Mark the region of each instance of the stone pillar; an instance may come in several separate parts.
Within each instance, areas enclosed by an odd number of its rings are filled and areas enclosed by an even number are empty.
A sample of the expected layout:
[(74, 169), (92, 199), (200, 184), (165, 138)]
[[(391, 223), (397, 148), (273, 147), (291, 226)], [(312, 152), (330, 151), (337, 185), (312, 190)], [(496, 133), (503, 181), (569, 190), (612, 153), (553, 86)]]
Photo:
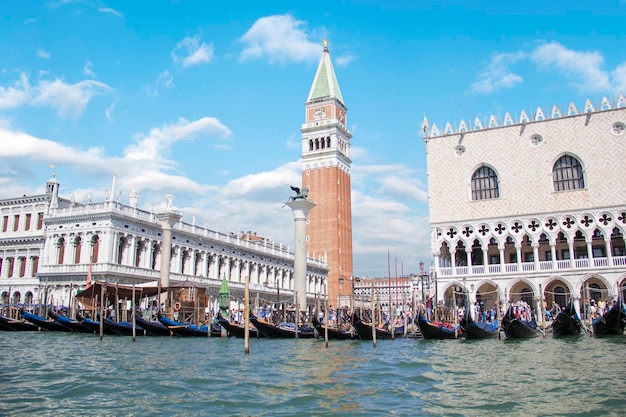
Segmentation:
[(307, 307), (307, 303), (306, 282), (307, 278), (306, 239), (306, 222), (309, 211), (316, 205), (308, 199), (298, 199), (284, 203), (292, 209), (295, 223), (294, 278), (294, 289), (297, 293), (297, 302), (301, 311), (305, 311)]
[(172, 228), (175, 223), (179, 221), (182, 216), (172, 212), (164, 212), (156, 215), (157, 219), (161, 222), (162, 232), (161, 266), (160, 273), (160, 278), (162, 287), (168, 288), (170, 284), (169, 278), (170, 274), (171, 247), (172, 235)]

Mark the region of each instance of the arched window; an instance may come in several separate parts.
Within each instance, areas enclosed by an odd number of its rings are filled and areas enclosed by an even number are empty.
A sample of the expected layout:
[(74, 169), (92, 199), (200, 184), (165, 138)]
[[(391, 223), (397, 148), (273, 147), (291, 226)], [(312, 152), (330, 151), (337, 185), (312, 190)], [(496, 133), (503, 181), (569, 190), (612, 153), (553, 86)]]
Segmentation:
[(82, 240), (80, 236), (76, 236), (74, 240), (75, 253), (74, 254), (74, 261), (75, 265), (80, 263), (82, 246)]
[(566, 191), (570, 190), (581, 189), (585, 187), (582, 166), (579, 160), (572, 156), (568, 155), (564, 155), (555, 162), (552, 172), (553, 174), (554, 191)]
[(99, 245), (99, 239), (98, 235), (94, 235), (91, 240), (91, 256), (90, 263), (97, 263), (98, 261)]
[(471, 182), (472, 196), (472, 200), (494, 199), (499, 197), (499, 189), (498, 178), (494, 170), (486, 166), (482, 166), (474, 172)]

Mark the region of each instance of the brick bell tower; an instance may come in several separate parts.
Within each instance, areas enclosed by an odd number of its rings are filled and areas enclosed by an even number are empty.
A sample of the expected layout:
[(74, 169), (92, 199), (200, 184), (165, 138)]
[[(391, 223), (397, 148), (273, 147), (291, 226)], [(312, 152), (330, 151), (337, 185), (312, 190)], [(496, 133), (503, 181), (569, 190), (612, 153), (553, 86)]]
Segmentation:
[(306, 120), (301, 129), (302, 135), (302, 187), (310, 187), (308, 198), (317, 205), (309, 214), (307, 226), (307, 251), (309, 256), (317, 258), (326, 255), (329, 267), (328, 284), (329, 304), (336, 308), (341, 298), (341, 305), (349, 305), (349, 297), (352, 293), (353, 285), (352, 218), (351, 212), (350, 147), (351, 134), (346, 126), (346, 108), (330, 58), (327, 41), (323, 40), (324, 49), (306, 103)]

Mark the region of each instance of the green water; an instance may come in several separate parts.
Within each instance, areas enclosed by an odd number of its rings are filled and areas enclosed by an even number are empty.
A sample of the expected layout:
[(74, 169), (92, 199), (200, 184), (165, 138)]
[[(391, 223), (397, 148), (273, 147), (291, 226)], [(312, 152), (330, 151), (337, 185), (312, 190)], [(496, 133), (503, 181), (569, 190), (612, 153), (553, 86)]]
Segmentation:
[(0, 332), (0, 416), (353, 416), (357, 415), (438, 416), (621, 416), (626, 414), (626, 337), (561, 339), (450, 341), (430, 341), (410, 339), (381, 340), (374, 349), (370, 341), (330, 341), (328, 349), (320, 340), (254, 339), (250, 341), (250, 353), (245, 355), (242, 339), (151, 337), (138, 338), (134, 344), (130, 337), (105, 337), (101, 342), (97, 336), (66, 333)]

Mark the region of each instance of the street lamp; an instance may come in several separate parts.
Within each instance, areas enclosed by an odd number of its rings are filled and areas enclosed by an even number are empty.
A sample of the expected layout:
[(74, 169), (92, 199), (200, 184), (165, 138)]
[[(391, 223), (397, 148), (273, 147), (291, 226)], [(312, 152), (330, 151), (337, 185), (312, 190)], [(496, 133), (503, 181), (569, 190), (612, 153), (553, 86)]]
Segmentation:
[(342, 298), (342, 287), (345, 281), (345, 277), (341, 275), (338, 279), (339, 285), (339, 295), (337, 305), (337, 320), (339, 325), (341, 324), (342, 308), (341, 304)]
[(423, 305), (425, 301), (424, 296), (424, 280), (427, 275), (424, 269), (424, 267), (425, 265), (423, 261), (420, 261), (419, 265), (420, 267), (420, 274), (421, 290), (421, 294), (422, 296), (421, 299)]
[(339, 284), (339, 293), (338, 306), (342, 305), (341, 304), (342, 291), (342, 287), (345, 281), (345, 277), (344, 276), (340, 276), (338, 280)]

